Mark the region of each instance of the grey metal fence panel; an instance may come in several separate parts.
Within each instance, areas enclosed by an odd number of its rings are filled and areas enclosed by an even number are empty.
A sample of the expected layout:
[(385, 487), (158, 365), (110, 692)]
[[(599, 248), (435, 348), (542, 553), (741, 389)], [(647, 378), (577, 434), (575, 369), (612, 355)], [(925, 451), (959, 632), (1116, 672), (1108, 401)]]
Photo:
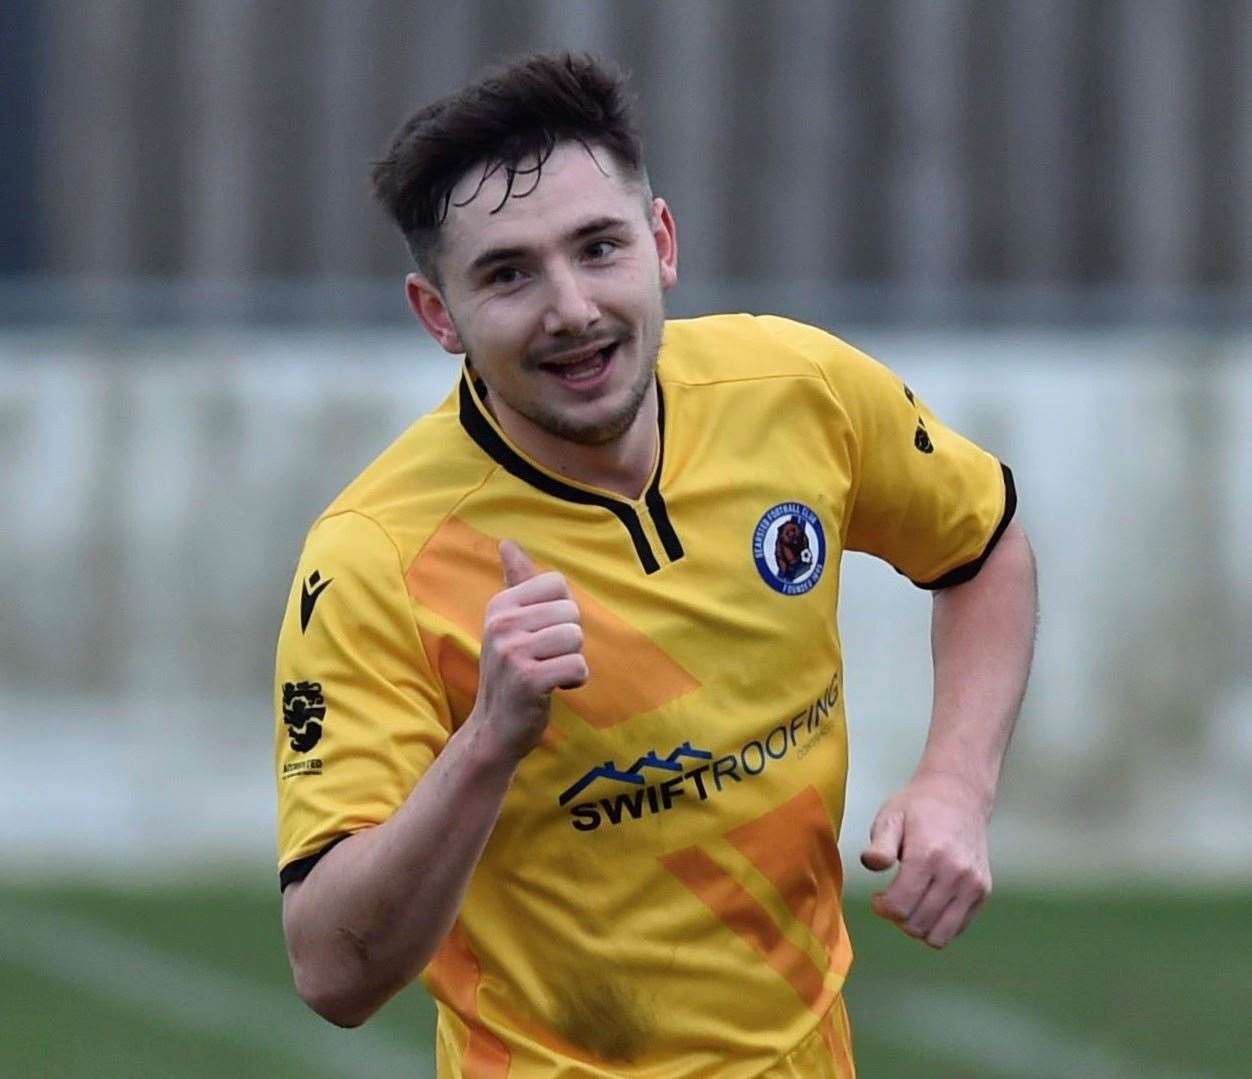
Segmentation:
[(326, 0), (182, 0), (47, 0), (40, 13), (38, 180), (42, 206), (35, 269), (50, 273), (219, 279), (254, 275), (327, 280), (388, 275), (405, 267), (404, 251), (368, 198), (368, 165), (411, 108), (464, 82), (487, 61), (534, 47), (589, 47), (611, 55), (634, 71), (654, 177), (679, 214), (687, 273), (701, 280), (759, 277), (894, 284), (905, 289), (991, 282), (1030, 288), (1092, 284), (1142, 290), (1208, 288), (1246, 291), (1252, 280), (1252, 87), (1252, 1), (1194, 4), (1184, 0), (837, 0), (680, 0), (673, 2)]

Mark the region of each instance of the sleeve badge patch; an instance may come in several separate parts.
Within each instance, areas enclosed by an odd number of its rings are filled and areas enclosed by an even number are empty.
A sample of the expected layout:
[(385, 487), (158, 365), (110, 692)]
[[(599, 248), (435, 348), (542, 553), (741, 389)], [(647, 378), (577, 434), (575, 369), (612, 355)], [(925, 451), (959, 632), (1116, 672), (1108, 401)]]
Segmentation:
[(321, 683), (308, 681), (284, 682), (282, 687), (283, 697), (282, 706), (284, 722), (287, 726), (292, 749), (300, 753), (309, 752), (321, 739), (326, 709)]

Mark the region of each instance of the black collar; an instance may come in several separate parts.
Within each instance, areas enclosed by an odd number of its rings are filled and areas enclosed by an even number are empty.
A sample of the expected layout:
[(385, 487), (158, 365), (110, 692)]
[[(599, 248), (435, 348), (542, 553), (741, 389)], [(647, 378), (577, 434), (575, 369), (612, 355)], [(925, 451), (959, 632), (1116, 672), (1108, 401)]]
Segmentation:
[[(570, 484), (537, 468), (514, 450), (488, 418), (480, 397), (485, 395), (485, 387), (478, 381), (472, 387), (467, 369), (462, 376), (459, 391), (460, 421), (464, 429), (482, 450), (511, 474), (548, 495), (573, 503), (598, 506), (613, 514), (627, 530), (644, 571), (650, 575), (660, 569), (660, 565), (644, 531), (634, 504), (605, 492), (590, 491)], [(644, 495), (644, 503), (664, 548), (667, 559), (671, 563), (683, 558), (684, 550), (670, 520), (660, 488), (665, 440), (665, 414), (663, 393), (657, 380), (659, 442), (658, 459), (652, 480)]]

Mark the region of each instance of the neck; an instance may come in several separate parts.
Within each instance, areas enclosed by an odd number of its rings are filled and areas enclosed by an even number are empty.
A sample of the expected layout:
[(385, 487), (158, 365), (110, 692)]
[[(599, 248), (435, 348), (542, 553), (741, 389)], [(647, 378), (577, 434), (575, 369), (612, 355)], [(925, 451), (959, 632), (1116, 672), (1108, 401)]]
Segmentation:
[(488, 400), (488, 406), (504, 433), (522, 450), (540, 464), (566, 478), (587, 485), (610, 491), (625, 498), (636, 499), (642, 496), (651, 478), (659, 446), (657, 389), (654, 381), (629, 428), (621, 435), (609, 442), (591, 445), (573, 442), (550, 433), (497, 401)]

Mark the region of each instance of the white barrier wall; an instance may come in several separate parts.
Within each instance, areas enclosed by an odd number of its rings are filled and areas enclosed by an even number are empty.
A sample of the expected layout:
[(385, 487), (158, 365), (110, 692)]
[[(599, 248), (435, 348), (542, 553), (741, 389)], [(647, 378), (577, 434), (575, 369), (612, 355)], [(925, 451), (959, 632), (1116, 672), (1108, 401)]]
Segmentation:
[[(0, 566), (0, 767), (0, 843), (6, 862), (33, 874), (134, 867), (192, 869), (233, 859), (269, 859), (274, 841), (269, 683), (274, 636), (305, 527), (322, 506), (381, 448), (453, 385), (456, 363), (426, 348), (416, 332), (316, 334), (129, 335), (109, 341), (61, 334), (0, 336)], [(851, 334), (847, 336), (895, 368), (938, 413), (1014, 467), (1024, 521), (1040, 558), (1043, 618), (1036, 668), (996, 818), (996, 860), (1002, 875), (1203, 874), (1252, 877), (1252, 653), (1252, 572), (1247, 555), (1252, 524), (1252, 340), (1134, 333)], [(928, 596), (862, 555), (845, 561), (843, 622), (853, 763), (844, 860), (854, 862), (876, 803), (907, 776), (924, 737), (928, 705)]]

